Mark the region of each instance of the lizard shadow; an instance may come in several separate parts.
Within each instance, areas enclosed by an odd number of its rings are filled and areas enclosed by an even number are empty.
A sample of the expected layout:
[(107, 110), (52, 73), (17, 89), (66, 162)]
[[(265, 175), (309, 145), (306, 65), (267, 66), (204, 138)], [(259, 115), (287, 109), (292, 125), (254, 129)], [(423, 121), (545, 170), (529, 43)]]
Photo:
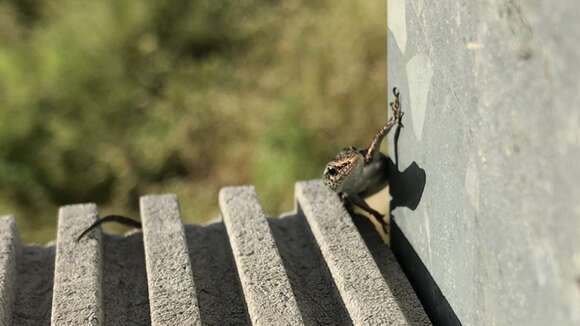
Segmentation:
[(426, 172), (416, 162), (412, 162), (404, 171), (399, 171), (396, 164), (388, 157), (387, 167), (389, 170), (389, 191), (392, 199), (390, 206), (391, 212), (398, 207), (405, 207), (414, 211), (418, 206), (421, 200), (426, 184)]
[(426, 184), (426, 172), (414, 161), (403, 171), (399, 171), (399, 151), (398, 142), (401, 130), (400, 124), (395, 131), (394, 140), (394, 149), (395, 163), (389, 156), (387, 163), (388, 175), (389, 191), (392, 199), (390, 205), (391, 221), (393, 217), (392, 212), (398, 207), (406, 207), (414, 211), (418, 206), (421, 200)]
[[(403, 172), (398, 170), (398, 159), (394, 162), (389, 158), (387, 164), (389, 171), (389, 190), (391, 195), (390, 216), (390, 247), (394, 256), (408, 279), (422, 305), (422, 307), (433, 324), (452, 325), (461, 325), (461, 323), (427, 268), (399, 226), (398, 220), (405, 217), (399, 215), (398, 219), (394, 217), (393, 211), (398, 207), (405, 207), (414, 211), (418, 206), (422, 198), (426, 183), (426, 172), (416, 162), (412, 162)], [(386, 261), (386, 259), (379, 256), (384, 248), (379, 248), (373, 252), (376, 261)], [(406, 307), (403, 311), (408, 318), (416, 315), (408, 312), (412, 311), (413, 307)], [(396, 144), (397, 134), (395, 134), (395, 157), (399, 158)], [(424, 325), (421, 321), (417, 321), (411, 325)], [(386, 269), (381, 264), (379, 268)], [(406, 304), (401, 299), (400, 304)]]

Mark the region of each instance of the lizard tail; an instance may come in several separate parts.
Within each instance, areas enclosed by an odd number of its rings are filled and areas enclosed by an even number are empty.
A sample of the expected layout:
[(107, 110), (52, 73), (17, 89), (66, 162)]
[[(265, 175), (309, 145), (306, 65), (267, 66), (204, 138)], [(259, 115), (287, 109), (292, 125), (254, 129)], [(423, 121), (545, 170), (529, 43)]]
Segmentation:
[(113, 222), (119, 223), (123, 225), (136, 228), (140, 228), (142, 227), (141, 223), (130, 218), (124, 216), (116, 215), (108, 215), (96, 221), (79, 235), (76, 241), (80, 241), (86, 234), (100, 225), (104, 223)]

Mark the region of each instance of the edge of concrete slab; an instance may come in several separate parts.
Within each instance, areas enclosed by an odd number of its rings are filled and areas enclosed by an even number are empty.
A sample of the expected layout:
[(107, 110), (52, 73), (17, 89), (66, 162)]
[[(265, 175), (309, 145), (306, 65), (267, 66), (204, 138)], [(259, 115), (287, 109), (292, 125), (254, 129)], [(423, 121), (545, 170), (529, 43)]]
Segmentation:
[(0, 325), (5, 326), (12, 325), (12, 313), (16, 296), (17, 274), (17, 269), (16, 262), (20, 248), (20, 242), (14, 218), (13, 216), (2, 216), (0, 219)]

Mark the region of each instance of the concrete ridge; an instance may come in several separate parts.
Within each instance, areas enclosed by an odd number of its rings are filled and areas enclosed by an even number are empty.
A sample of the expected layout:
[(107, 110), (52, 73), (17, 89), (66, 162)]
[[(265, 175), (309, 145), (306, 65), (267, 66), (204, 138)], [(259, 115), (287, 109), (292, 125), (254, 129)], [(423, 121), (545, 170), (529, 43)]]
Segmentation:
[(0, 219), (0, 326), (5, 326), (12, 325), (14, 303), (16, 294), (17, 276), (17, 271), (16, 260), (20, 250), (20, 243), (16, 226), (15, 221), (13, 216), (2, 216)]
[(178, 203), (175, 195), (142, 196), (140, 203), (143, 226), (143, 238), (148, 279), (149, 299), (152, 325), (201, 325), (200, 313), (186, 241), (184, 228), (181, 222)]
[(302, 318), (287, 275), (264, 213), (260, 205), (254, 188), (248, 186), (223, 188), (219, 194), (219, 202), (228, 234), (251, 320), (254, 325), (299, 325), (303, 324)]
[[(350, 314), (354, 324), (375, 325), (404, 325), (409, 323), (390, 288), (387, 284), (358, 230), (336, 194), (329, 189), (319, 180), (297, 183), (295, 192), (299, 207), (299, 212), (303, 212), (324, 257), (338, 289)], [(425, 314), (422, 309), (417, 309), (416, 314)]]
[(155, 195), (141, 197), (140, 204), (143, 231), (124, 236), (102, 235), (99, 228), (77, 243), (76, 237), (98, 217), (96, 204), (66, 205), (59, 210), (56, 246), (21, 246), (13, 217), (0, 217), (0, 325), (202, 325), (429, 325), (425, 313), (388, 247), (370, 238), (365, 230), (359, 231), (342, 206), (336, 194), (324, 187), (320, 181), (296, 183), (297, 210), (277, 218), (268, 218), (259, 203), (255, 189), (251, 186), (227, 187), (220, 191), (219, 200), (223, 221), (204, 226), (182, 225), (176, 195)]
[(97, 208), (95, 204), (77, 204), (63, 207), (59, 210), (55, 265), (51, 325), (104, 325), (104, 321), (102, 305), (102, 263), (101, 230), (95, 230), (85, 241), (77, 242), (76, 237), (85, 229), (97, 220)]

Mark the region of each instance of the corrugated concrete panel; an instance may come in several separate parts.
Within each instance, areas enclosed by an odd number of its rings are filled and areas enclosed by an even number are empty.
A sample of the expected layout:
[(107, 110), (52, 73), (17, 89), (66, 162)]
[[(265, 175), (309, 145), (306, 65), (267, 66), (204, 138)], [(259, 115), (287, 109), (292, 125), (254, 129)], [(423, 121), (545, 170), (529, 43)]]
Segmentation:
[[(355, 325), (431, 325), (417, 298), (415, 296), (403, 298), (397, 296), (413, 294), (408, 283), (400, 285), (409, 288), (405, 293), (398, 293), (388, 286), (371, 254), (348, 213), (344, 208), (337, 195), (329, 189), (319, 180), (296, 183), (296, 195), (298, 203), (308, 223), (324, 257), (352, 320)], [(411, 314), (405, 314), (398, 300), (413, 300), (417, 301), (416, 310)], [(401, 279), (405, 279), (400, 270)]]
[(219, 203), (228, 234), (251, 320), (254, 325), (300, 325), (304, 323), (287, 275), (264, 213), (258, 201), (254, 187), (245, 187), (233, 187), (223, 188), (219, 194)]
[(97, 208), (93, 203), (61, 207), (59, 214), (56, 246), (19, 245), (14, 219), (0, 217), (0, 326), (85, 325), (268, 325), (424, 325), (424, 315), (390, 251), (364, 231), (372, 256), (335, 195), (318, 182), (298, 184), (297, 196), (304, 211), (299, 209), (280, 218), (267, 219), (259, 203), (254, 187), (232, 187), (221, 190), (219, 199), (224, 221), (204, 226), (181, 224), (178, 203), (174, 194), (141, 197), (142, 232), (136, 230), (125, 236), (103, 235), (99, 228), (77, 242), (78, 235), (97, 220)]
[(104, 325), (102, 298), (102, 259), (101, 236), (100, 230), (96, 230), (86, 238), (79, 242), (75, 240), (81, 232), (97, 220), (97, 209), (95, 204), (80, 204), (63, 207), (59, 210), (55, 265), (51, 323), (56, 326), (97, 325)]
[(8, 326), (12, 325), (12, 320), (17, 282), (17, 257), (20, 251), (20, 243), (13, 216), (4, 216), (0, 218), (0, 326)]
[(175, 195), (142, 196), (140, 203), (143, 228), (143, 235), (151, 317), (151, 325), (201, 325), (200, 311), (197, 298), (183, 225), (181, 221), (178, 203)]

